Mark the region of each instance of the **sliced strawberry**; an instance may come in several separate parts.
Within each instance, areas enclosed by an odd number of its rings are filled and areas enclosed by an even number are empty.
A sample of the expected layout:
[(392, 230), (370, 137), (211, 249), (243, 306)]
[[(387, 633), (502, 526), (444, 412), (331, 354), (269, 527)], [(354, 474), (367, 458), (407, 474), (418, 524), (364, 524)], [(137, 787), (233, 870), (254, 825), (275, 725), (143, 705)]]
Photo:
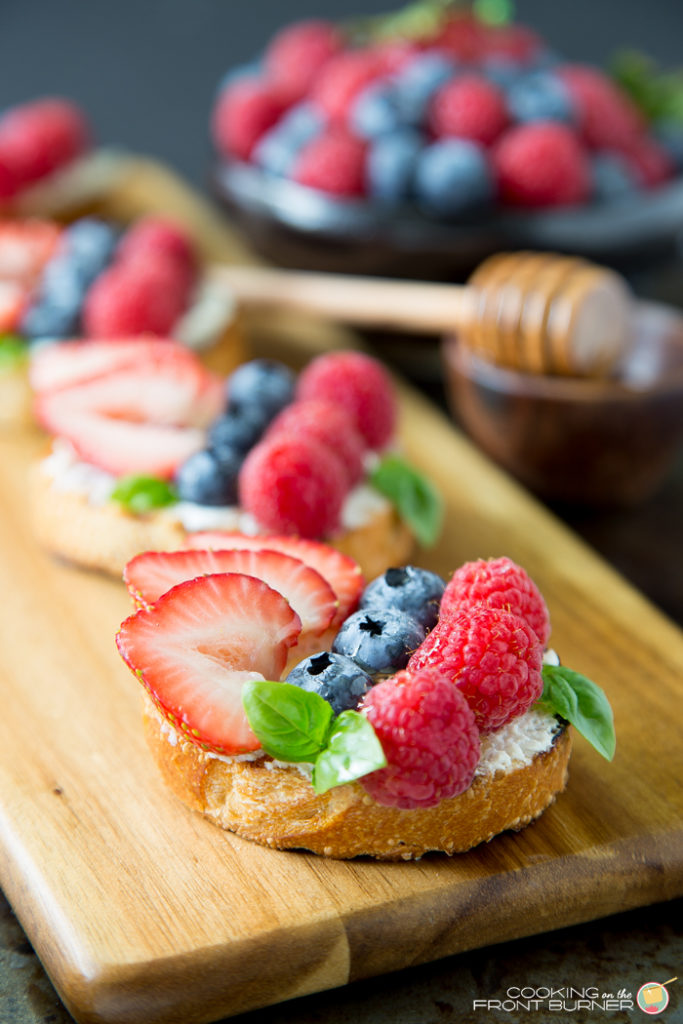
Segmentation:
[(36, 281), (55, 249), (62, 231), (61, 227), (49, 221), (29, 220), (25, 221), (0, 221), (0, 278), (14, 280), (31, 287)]
[(143, 606), (150, 607), (167, 591), (182, 581), (195, 578), (200, 575), (230, 572), (241, 573), (261, 579), (284, 596), (300, 617), (304, 631), (319, 635), (330, 625), (337, 611), (337, 598), (329, 583), (315, 570), (298, 559), (275, 551), (235, 549), (222, 551), (194, 550), (170, 552), (146, 552), (135, 557), (125, 567), (124, 580), (133, 599)]
[(19, 282), (0, 279), (0, 333), (14, 331), (20, 321), (28, 300), (28, 291)]
[[(30, 377), (34, 392), (44, 392), (73, 387), (74, 404), (123, 415), (130, 411), (131, 420), (151, 419), (157, 422), (173, 422), (187, 426), (207, 426), (221, 411), (226, 401), (222, 381), (203, 367), (196, 355), (178, 343), (164, 339), (138, 339), (78, 341), (62, 342), (39, 350), (32, 359)], [(98, 380), (98, 386), (88, 390), (80, 385), (89, 385)]]
[(145, 364), (139, 367), (125, 367), (118, 371), (51, 394), (67, 398), (70, 409), (89, 411), (108, 418), (124, 419), (130, 422), (147, 422), (162, 426), (205, 426), (206, 422), (198, 420), (200, 412), (197, 399), (202, 383), (201, 378), (187, 373), (184, 367), (169, 365)]
[(194, 363), (195, 357), (183, 347), (168, 339), (138, 337), (117, 339), (61, 341), (55, 344), (40, 347), (32, 358), (31, 367), (31, 384), (34, 391), (49, 391), (81, 383), (125, 367), (133, 366), (151, 356), (156, 359), (166, 357), (178, 360), (187, 357), (188, 363)]
[(184, 461), (204, 446), (205, 434), (199, 428), (166, 426), (107, 417), (92, 410), (72, 407), (73, 388), (39, 397), (35, 406), (37, 419), (46, 430), (70, 441), (80, 458), (118, 476), (129, 474), (152, 475), (169, 479)]
[(213, 549), (218, 550), (238, 548), (242, 549), (278, 551), (296, 558), (313, 568), (329, 583), (336, 595), (339, 605), (335, 622), (340, 623), (356, 608), (365, 582), (359, 566), (354, 560), (323, 543), (289, 536), (251, 536), (235, 532), (219, 531), (203, 531), (188, 535), (186, 546), (192, 549)]
[(151, 609), (141, 609), (123, 622), (116, 639), (119, 654), (150, 693), (161, 713), (191, 741), (217, 753), (234, 754), (258, 749), (259, 743), (248, 724), (241, 700), (242, 684), (250, 679), (279, 679), (286, 663), (288, 648), (295, 644), (301, 628), (300, 619), (283, 597), (264, 582), (245, 575), (227, 573), (200, 577), (177, 585), (163, 595)]
[[(171, 342), (121, 342), (121, 354), (111, 351), (119, 343), (83, 342), (61, 343), (34, 359), (33, 381), (44, 387), (38, 389), (35, 405), (36, 418), (49, 431), (68, 439), (82, 458), (114, 474), (147, 473), (167, 477), (172, 475), (180, 464), (205, 445), (203, 429), (218, 415), (225, 401), (222, 382), (206, 371), (195, 356)], [(81, 377), (80, 383), (60, 387), (59, 383)], [(122, 363), (116, 371), (107, 370), (119, 357)]]

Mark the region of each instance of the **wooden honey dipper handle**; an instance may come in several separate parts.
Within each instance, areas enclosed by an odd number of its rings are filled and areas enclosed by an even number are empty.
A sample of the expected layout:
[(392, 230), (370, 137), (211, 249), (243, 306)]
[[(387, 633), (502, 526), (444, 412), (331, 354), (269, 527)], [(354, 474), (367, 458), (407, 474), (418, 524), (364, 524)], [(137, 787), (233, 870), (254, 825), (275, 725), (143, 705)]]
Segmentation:
[(466, 285), (444, 284), (225, 265), (214, 268), (213, 278), (231, 291), (241, 306), (315, 313), (347, 324), (433, 334), (455, 333), (480, 356), (500, 365), (529, 372), (589, 375), (607, 373), (627, 346), (629, 301), (628, 290), (618, 274), (577, 259), (550, 254), (516, 253), (496, 255), (483, 263)]
[(241, 306), (319, 314), (350, 325), (382, 327), (432, 334), (443, 334), (468, 327), (472, 309), (472, 293), (466, 286), (294, 271), (256, 267), (223, 265), (212, 270), (212, 277), (229, 288)]

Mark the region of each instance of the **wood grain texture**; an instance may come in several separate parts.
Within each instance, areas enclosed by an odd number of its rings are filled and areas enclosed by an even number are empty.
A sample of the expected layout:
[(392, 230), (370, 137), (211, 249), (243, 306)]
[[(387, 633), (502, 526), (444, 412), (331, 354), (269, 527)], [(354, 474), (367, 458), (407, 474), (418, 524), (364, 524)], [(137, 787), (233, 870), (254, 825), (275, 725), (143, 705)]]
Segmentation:
[[(118, 657), (112, 637), (130, 607), (122, 584), (51, 561), (35, 544), (25, 512), (26, 466), (44, 444), (39, 437), (0, 438), (0, 552), (3, 587), (0, 743), (0, 881), (68, 1008), (80, 1022), (159, 1024), (203, 1022), (479, 946), (570, 924), (683, 894), (683, 819), (681, 727), (682, 633), (566, 529), (486, 460), (424, 398), (402, 389), (402, 433), (407, 453), (439, 482), (447, 502), (446, 532), (436, 550), (420, 553), (419, 562), (446, 574), (466, 559), (506, 553), (526, 566), (547, 598), (553, 624), (552, 642), (567, 664), (590, 675), (607, 690), (615, 711), (619, 747), (611, 766), (577, 738), (568, 789), (535, 825), (452, 859), (432, 855), (417, 863), (341, 862), (265, 849), (218, 830), (175, 800), (161, 784), (142, 738), (138, 685)], [(231, 237), (201, 203), (148, 164), (136, 181), (138, 208), (171, 208), (201, 231), (208, 221), (212, 255), (234, 254)], [(255, 352), (273, 352), (273, 343), (296, 363), (321, 346), (347, 341), (346, 336), (313, 323), (279, 322), (252, 334)]]

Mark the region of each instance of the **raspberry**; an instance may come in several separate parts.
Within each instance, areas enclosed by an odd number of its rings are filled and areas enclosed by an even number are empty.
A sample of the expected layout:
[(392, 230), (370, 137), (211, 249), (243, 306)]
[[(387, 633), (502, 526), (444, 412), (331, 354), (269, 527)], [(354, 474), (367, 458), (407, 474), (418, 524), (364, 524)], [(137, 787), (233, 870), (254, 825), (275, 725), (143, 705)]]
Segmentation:
[(346, 493), (344, 468), (334, 453), (314, 437), (283, 435), (257, 444), (247, 456), (241, 470), (238, 483), (240, 504), (264, 528), (274, 533), (294, 534), (309, 539), (322, 538), (334, 532), (338, 527), (342, 505)]
[(272, 423), (267, 436), (287, 434), (313, 436), (332, 450), (344, 465), (349, 489), (363, 477), (363, 465), (364, 441), (355, 427), (349, 423), (346, 413), (338, 406), (324, 399), (313, 399), (293, 403), (283, 410)]
[(192, 241), (184, 230), (172, 221), (162, 217), (148, 216), (139, 221), (127, 232), (118, 247), (116, 255), (117, 261), (127, 262), (140, 259), (153, 264), (169, 261), (176, 266), (190, 287), (197, 274), (197, 258)]
[(520, 64), (528, 64), (537, 56), (541, 49), (541, 41), (534, 31), (524, 25), (507, 25), (503, 26), (488, 26), (484, 32), (481, 44), (481, 55), (484, 59), (509, 61)]
[(89, 130), (84, 117), (80, 110), (69, 101), (58, 98), (49, 98), (16, 107), (8, 111), (0, 120), (0, 165), (7, 168), (16, 189), (34, 182), (74, 159), (88, 148), (89, 142)]
[(236, 157), (248, 161), (258, 140), (279, 120), (285, 108), (284, 102), (271, 84), (251, 77), (233, 80), (220, 94), (212, 114), (212, 133), (215, 144), (220, 153), (227, 157)]
[(501, 138), (493, 152), (493, 161), (501, 197), (507, 204), (530, 207), (556, 206), (577, 204), (587, 200), (591, 189), (590, 163), (575, 133), (567, 126), (553, 122), (537, 122), (511, 128)]
[(365, 172), (367, 145), (361, 140), (347, 132), (339, 129), (333, 129), (315, 138), (304, 146), (295, 160), (292, 172), (293, 179), (304, 185), (337, 195), (347, 196), (362, 195), (365, 191)]
[(312, 99), (331, 120), (345, 121), (348, 115), (353, 101), (364, 87), (368, 85), (381, 73), (382, 65), (380, 56), (372, 49), (346, 51), (333, 57), (321, 71), (312, 92)]
[(417, 42), (404, 39), (391, 39), (375, 46), (375, 52), (382, 74), (390, 75), (400, 70), (420, 53), (421, 49)]
[(662, 145), (653, 139), (641, 138), (625, 155), (627, 163), (633, 170), (636, 179), (640, 185), (646, 188), (652, 188), (662, 184), (674, 176), (675, 170), (675, 165), (670, 155)]
[(644, 122), (640, 113), (627, 95), (603, 73), (594, 68), (580, 65), (567, 65), (557, 69), (557, 74), (566, 86), (574, 103), (577, 114), (580, 134), (589, 147), (627, 152), (644, 132)]
[(506, 107), (502, 92), (483, 77), (475, 75), (464, 75), (447, 82), (433, 97), (429, 115), (430, 126), (436, 137), (453, 136), (469, 139), (489, 146), (503, 132), (508, 120)]
[(472, 561), (464, 564), (454, 573), (446, 587), (440, 605), (440, 617), (456, 614), (463, 609), (479, 604), (508, 611), (524, 619), (531, 627), (545, 648), (550, 631), (549, 614), (544, 600), (540, 592), (525, 570), (505, 556), (497, 559)]
[(268, 76), (276, 85), (280, 93), (293, 102), (303, 99), (321, 69), (342, 47), (342, 37), (334, 24), (321, 20), (307, 20), (288, 26), (276, 35), (268, 47), (265, 56), (265, 65)]
[(460, 693), (439, 669), (426, 668), (416, 673), (402, 671), (374, 686), (363, 699), (359, 709), (365, 712), (379, 739), (387, 760), (387, 766), (362, 778), (360, 782), (377, 803), (406, 809), (432, 807), (444, 799), (456, 796), (466, 790), (471, 783), (480, 757), (479, 734), (471, 711)]
[(361, 353), (344, 351), (322, 355), (313, 360), (299, 376), (297, 395), (298, 399), (326, 399), (341, 408), (356, 426), (370, 449), (378, 450), (386, 446), (393, 436), (396, 424), (397, 406), (390, 377), (379, 362)]
[(169, 334), (185, 307), (185, 290), (176, 270), (167, 264), (159, 266), (130, 265), (121, 263), (102, 273), (87, 294), (82, 312), (84, 329), (87, 336), (100, 338), (133, 336), (148, 333), (164, 336)]
[(3, 151), (2, 143), (0, 140), (0, 200), (4, 200), (12, 198), (20, 189), (20, 185), (10, 164), (11, 160), (11, 153), (9, 163)]
[(541, 694), (543, 687), (541, 672), (543, 647), (529, 624), (516, 615), (499, 609), (478, 605), (441, 620), (410, 659), (407, 668), (408, 672), (417, 672), (426, 667), (434, 667), (445, 673), (467, 700), (481, 733), (496, 731), (508, 721), (524, 713)]
[(475, 62), (481, 57), (485, 44), (485, 27), (477, 18), (467, 14), (456, 14), (445, 22), (434, 41), (435, 47), (446, 51), (464, 64)]

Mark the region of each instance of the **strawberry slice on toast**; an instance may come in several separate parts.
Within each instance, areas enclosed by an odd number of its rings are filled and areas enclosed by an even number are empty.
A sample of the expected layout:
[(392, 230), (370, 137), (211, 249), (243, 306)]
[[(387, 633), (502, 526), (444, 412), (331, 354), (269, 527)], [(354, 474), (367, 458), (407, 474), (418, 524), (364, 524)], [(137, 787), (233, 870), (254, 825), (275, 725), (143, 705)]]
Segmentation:
[(285, 665), (289, 648), (296, 643), (302, 623), (285, 598), (262, 581), (236, 572), (203, 576), (178, 584), (160, 598), (151, 609), (141, 609), (124, 621), (116, 637), (118, 651), (132, 671), (147, 689), (158, 709), (188, 740), (208, 750), (223, 754), (236, 754), (256, 750), (260, 744), (248, 724), (241, 700), (242, 687), (248, 679), (279, 679)]
[(145, 552), (135, 557), (126, 565), (123, 576), (131, 596), (141, 607), (150, 607), (167, 591), (181, 582), (203, 575), (230, 572), (242, 573), (262, 580), (285, 597), (301, 619), (303, 632), (319, 635), (327, 629), (337, 612), (337, 599), (333, 589), (320, 573), (296, 558), (275, 551), (235, 549), (226, 551), (194, 550), (170, 552)]
[(187, 535), (186, 548), (224, 550), (233, 549), (268, 550), (277, 551), (298, 559), (317, 571), (332, 587), (339, 603), (334, 623), (339, 624), (357, 607), (365, 582), (359, 566), (353, 559), (320, 542), (289, 536), (272, 535), (254, 536), (228, 531), (202, 531)]
[(81, 458), (117, 476), (131, 473), (170, 477), (185, 460), (205, 446), (204, 430), (220, 411), (225, 400), (221, 381), (204, 369), (195, 356), (173, 342), (144, 340), (137, 343), (122, 342), (121, 353), (115, 351), (117, 343), (79, 342), (59, 346), (52, 355), (48, 349), (36, 363), (36, 374), (44, 386), (37, 393), (35, 403), (36, 418), (45, 429), (68, 440)]
[(169, 339), (154, 337), (131, 337), (101, 340), (75, 339), (41, 347), (32, 355), (30, 374), (31, 387), (37, 392), (52, 391), (82, 383), (122, 369), (169, 360), (192, 371), (196, 363), (196, 357), (191, 351)]
[(148, 475), (170, 479), (183, 462), (204, 446), (205, 434), (198, 428), (166, 426), (109, 417), (87, 409), (74, 409), (70, 404), (68, 392), (46, 396), (37, 403), (36, 409), (38, 421), (52, 433), (69, 441), (79, 457), (115, 476), (133, 475)]

